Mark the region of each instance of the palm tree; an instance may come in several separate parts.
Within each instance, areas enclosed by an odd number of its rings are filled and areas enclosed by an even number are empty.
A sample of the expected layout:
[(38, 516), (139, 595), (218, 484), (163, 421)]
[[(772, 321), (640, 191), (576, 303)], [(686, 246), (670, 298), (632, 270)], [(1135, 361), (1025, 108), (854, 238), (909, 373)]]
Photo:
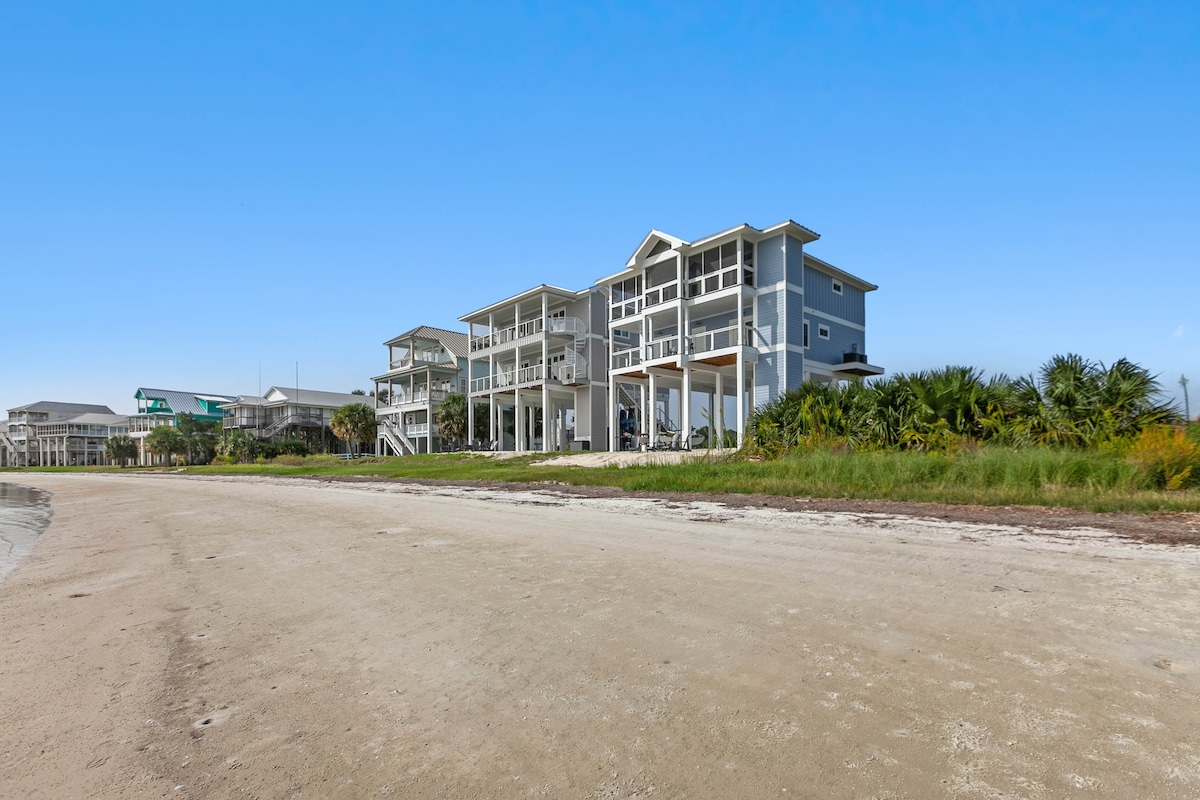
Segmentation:
[(146, 450), (150, 453), (163, 456), (169, 461), (170, 456), (185, 456), (188, 448), (188, 441), (175, 427), (168, 425), (161, 425), (153, 429), (146, 438), (145, 443)]
[(123, 469), (137, 454), (137, 444), (131, 437), (125, 434), (119, 434), (109, 438), (105, 442), (105, 453), (110, 460), (118, 462)]
[(375, 410), (371, 406), (364, 403), (354, 403), (342, 407), (335, 411), (330, 420), (330, 428), (336, 437), (351, 444), (351, 454), (358, 455), (361, 451), (360, 443), (375, 439), (378, 426)]
[(446, 396), (439, 407), (437, 419), (438, 434), (445, 440), (460, 443), (466, 438), (467, 430), (467, 399), (465, 395), (455, 393)]

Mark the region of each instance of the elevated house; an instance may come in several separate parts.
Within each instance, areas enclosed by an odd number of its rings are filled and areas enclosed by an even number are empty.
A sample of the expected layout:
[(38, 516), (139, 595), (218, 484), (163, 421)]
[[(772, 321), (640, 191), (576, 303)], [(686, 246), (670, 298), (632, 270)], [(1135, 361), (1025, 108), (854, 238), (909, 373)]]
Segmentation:
[(762, 230), (743, 224), (690, 243), (654, 229), (644, 238), (621, 271), (597, 281), (606, 290), (609, 342), (607, 424), (610, 448), (668, 444), (684, 447), (745, 440), (745, 425), (751, 409), (771, 401), (805, 381), (826, 382), (882, 374), (883, 369), (868, 362), (865, 339), (865, 295), (878, 287), (807, 253), (805, 247), (819, 238), (818, 234), (790, 220)]
[[(40, 401), (8, 410), (8, 424), (0, 434), (0, 465), (13, 467), (63, 465), (74, 463), (108, 463), (104, 460), (96, 461), (85, 460), (98, 455), (103, 456), (103, 443), (111, 435), (127, 432), (129, 418), (114, 414), (109, 407), (102, 405)], [(84, 417), (91, 417), (84, 421), (79, 421)]]
[[(471, 443), (495, 449), (529, 451), (605, 448), (605, 393), (608, 378), (605, 367), (605, 315), (608, 303), (599, 286), (575, 291), (544, 284), (460, 317), (468, 327), (469, 425)], [(486, 414), (487, 441), (479, 443), (475, 435), (475, 417)]]
[(188, 414), (200, 421), (222, 422), (226, 414), (221, 405), (235, 401), (235, 396), (156, 389), (142, 387), (134, 394), (137, 401), (137, 412), (129, 417), (129, 434), (138, 445), (138, 464), (143, 465), (162, 462), (162, 457), (151, 454), (145, 448), (145, 439), (153, 429), (162, 425), (178, 426), (179, 415)]
[(346, 445), (330, 434), (329, 427), (333, 414), (342, 407), (357, 403), (369, 403), (371, 398), (353, 394), (274, 386), (263, 397), (240, 395), (230, 402), (219, 404), (223, 414), (222, 426), (224, 430), (240, 430), (251, 434), (261, 441), (279, 441), (291, 439), (303, 441), (314, 451), (337, 452), (346, 450)]
[(384, 343), (388, 350), (388, 371), (374, 378), (376, 415), (379, 423), (376, 452), (382, 455), (408, 455), (439, 451), (443, 446), (437, 425), (438, 409), (449, 394), (466, 394), (468, 390), (468, 337), (462, 333), (421, 325)]

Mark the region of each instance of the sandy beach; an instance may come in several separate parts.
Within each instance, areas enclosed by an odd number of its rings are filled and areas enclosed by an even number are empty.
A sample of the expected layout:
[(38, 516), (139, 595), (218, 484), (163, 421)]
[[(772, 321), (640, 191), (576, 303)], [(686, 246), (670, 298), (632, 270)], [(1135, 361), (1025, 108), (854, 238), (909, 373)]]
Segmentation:
[(1200, 548), (1137, 543), (1094, 528), (1065, 531), (916, 519), (884, 514), (798, 513), (720, 505), (365, 482), (346, 484), (284, 479), (22, 473), (19, 482), (53, 492), (53, 522), (30, 556), (0, 584), (0, 797), (494, 798), (1200, 798)]

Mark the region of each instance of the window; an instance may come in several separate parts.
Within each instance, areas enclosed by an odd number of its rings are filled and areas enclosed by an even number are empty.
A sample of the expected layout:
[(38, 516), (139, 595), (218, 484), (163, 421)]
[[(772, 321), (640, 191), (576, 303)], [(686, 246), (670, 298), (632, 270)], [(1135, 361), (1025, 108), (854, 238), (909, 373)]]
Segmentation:
[(830, 338), (830, 328), (826, 325), (818, 325), (818, 334), (819, 338), (827, 340)]
[(838, 280), (834, 280), (832, 284), (833, 292), (834, 294), (841, 295), (843, 294), (843, 283)]
[(805, 348), (809, 347), (809, 324), (806, 320), (803, 324), (803, 345)]

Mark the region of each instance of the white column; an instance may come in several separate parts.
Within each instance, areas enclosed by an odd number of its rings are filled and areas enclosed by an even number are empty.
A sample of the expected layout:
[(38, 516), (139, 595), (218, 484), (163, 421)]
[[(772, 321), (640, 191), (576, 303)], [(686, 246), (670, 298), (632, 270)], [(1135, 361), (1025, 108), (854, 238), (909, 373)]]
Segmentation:
[(649, 398), (647, 422), (647, 431), (649, 434), (649, 444), (654, 445), (657, 441), (658, 430), (657, 415), (657, 378), (652, 372), (648, 372), (648, 392)]
[[(523, 409), (521, 401), (521, 394), (519, 388), (514, 388), (514, 451), (519, 452), (523, 450), (523, 436), (524, 430)], [(518, 355), (516, 364), (520, 364)]]
[[(607, 417), (608, 421), (608, 448), (610, 452), (617, 451), (619, 447), (618, 412), (617, 408), (618, 382), (615, 375), (610, 375), (607, 395), (608, 411)], [(593, 431), (593, 442), (596, 440)], [(578, 429), (578, 416), (577, 418), (577, 431)]]
[[(736, 388), (737, 442), (737, 447), (742, 447), (745, 442), (746, 425), (745, 378), (745, 363), (742, 351), (739, 347), (736, 357), (736, 369), (735, 384)], [(739, 326), (741, 323), (741, 315), (739, 310)]]
[(680, 447), (690, 450), (691, 422), (691, 368), (684, 365), (681, 390), (681, 418), (680, 422), (681, 430)]
[(492, 442), (497, 441), (497, 414), (495, 398), (494, 394), (488, 393), (489, 424), (489, 447)]
[(719, 369), (716, 375), (715, 402), (710, 427), (710, 438), (716, 431), (717, 441), (722, 447), (724, 443), (724, 414), (723, 410), (724, 394), (724, 383), (723, 374)]

